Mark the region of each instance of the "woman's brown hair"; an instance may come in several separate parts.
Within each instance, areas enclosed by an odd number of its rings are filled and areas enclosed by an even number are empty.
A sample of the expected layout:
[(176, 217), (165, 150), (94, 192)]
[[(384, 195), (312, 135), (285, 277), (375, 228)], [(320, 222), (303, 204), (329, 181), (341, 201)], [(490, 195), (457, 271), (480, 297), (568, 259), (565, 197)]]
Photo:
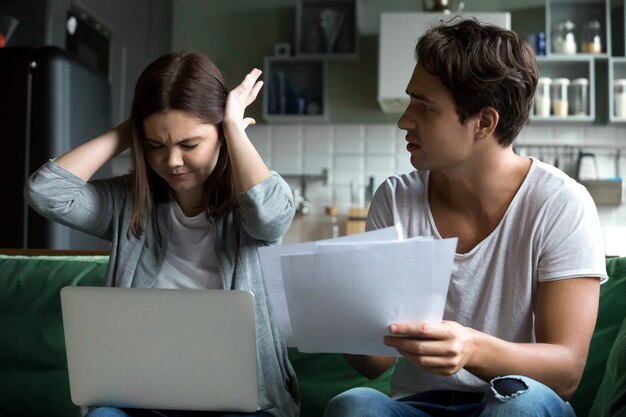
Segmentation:
[(131, 219), (128, 232), (138, 238), (144, 233), (151, 222), (154, 203), (165, 202), (172, 200), (172, 193), (168, 184), (150, 168), (145, 155), (143, 122), (149, 116), (155, 113), (171, 110), (183, 111), (206, 123), (215, 125), (219, 133), (220, 149), (217, 164), (205, 184), (202, 208), (214, 218), (231, 210), (236, 205), (236, 200), (226, 142), (224, 138), (222, 124), (228, 91), (221, 73), (211, 60), (202, 54), (188, 51), (167, 53), (147, 66), (140, 76), (136, 85), (130, 119), (132, 138), (133, 188), (133, 202)]
[(499, 113), (499, 121), (495, 131), (499, 143), (503, 146), (511, 145), (527, 121), (531, 108), (538, 77), (537, 63), (532, 48), (528, 42), (512, 31), (489, 25), (481, 25), (477, 20), (469, 18), (453, 24), (443, 23), (425, 32), (419, 40), (415, 52), (418, 63), (430, 74), (438, 77), (453, 96), (460, 123), (464, 123), (469, 118), (488, 106), (493, 108)]

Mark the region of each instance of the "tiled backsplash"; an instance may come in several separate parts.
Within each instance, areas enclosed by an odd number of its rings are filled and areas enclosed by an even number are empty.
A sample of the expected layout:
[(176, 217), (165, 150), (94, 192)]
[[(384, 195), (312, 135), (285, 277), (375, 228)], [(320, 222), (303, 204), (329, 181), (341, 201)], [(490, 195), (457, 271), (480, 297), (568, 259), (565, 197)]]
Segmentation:
[[(406, 172), (412, 169), (405, 146), (404, 133), (392, 124), (273, 124), (248, 127), (248, 134), (259, 153), (272, 170), (285, 175), (298, 175), (302, 174), (319, 175), (323, 169), (328, 169), (328, 180), (326, 185), (319, 181), (306, 184), (306, 197), (310, 203), (309, 215), (298, 215), (285, 239), (286, 243), (314, 240), (330, 237), (332, 232), (330, 220), (325, 214), (325, 207), (334, 204), (339, 209), (340, 231), (343, 232), (343, 223), (348, 207), (365, 205), (365, 189), (370, 177), (374, 177), (374, 189), (390, 175)], [(545, 145), (579, 147), (596, 154), (600, 178), (613, 177), (617, 175), (626, 176), (626, 125), (604, 126), (538, 124), (526, 126), (515, 144), (525, 153), (553, 163), (555, 158), (546, 150)], [(615, 207), (599, 207), (598, 209), (607, 240), (607, 253), (626, 255), (626, 227), (626, 204)], [(122, 156), (113, 166), (117, 174), (128, 171), (128, 157)], [(560, 159), (560, 168), (573, 175), (575, 160)], [(288, 180), (296, 193), (300, 193), (300, 180)], [(615, 148), (622, 148), (616, 173)]]

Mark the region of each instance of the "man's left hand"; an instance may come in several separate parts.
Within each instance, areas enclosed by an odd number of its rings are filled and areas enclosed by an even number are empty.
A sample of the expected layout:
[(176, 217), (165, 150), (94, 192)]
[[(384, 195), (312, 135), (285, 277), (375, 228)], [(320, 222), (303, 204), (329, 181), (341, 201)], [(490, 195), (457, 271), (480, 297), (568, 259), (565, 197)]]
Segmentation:
[(443, 321), (439, 323), (395, 323), (389, 326), (390, 335), (384, 338), (385, 345), (393, 347), (416, 366), (430, 373), (445, 376), (453, 375), (466, 366), (472, 357), (473, 335), (473, 330), (452, 321)]

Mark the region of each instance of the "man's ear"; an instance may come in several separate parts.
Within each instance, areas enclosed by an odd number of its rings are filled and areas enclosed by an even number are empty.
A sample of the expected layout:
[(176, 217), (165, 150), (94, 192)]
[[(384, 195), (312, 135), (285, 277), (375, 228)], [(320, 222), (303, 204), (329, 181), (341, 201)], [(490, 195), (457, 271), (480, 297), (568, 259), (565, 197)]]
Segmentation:
[(478, 123), (476, 127), (476, 131), (477, 139), (484, 139), (492, 136), (498, 124), (499, 120), (499, 113), (492, 107), (485, 107), (479, 112), (478, 117)]

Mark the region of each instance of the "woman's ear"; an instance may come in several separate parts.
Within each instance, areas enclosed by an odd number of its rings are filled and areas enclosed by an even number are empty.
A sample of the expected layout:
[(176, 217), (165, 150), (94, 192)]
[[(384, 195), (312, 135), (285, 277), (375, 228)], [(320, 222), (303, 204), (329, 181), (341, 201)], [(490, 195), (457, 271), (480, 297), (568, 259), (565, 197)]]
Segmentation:
[(499, 120), (499, 113), (492, 107), (484, 107), (479, 113), (479, 118), (478, 123), (476, 129), (477, 139), (484, 139), (492, 136), (498, 124)]

